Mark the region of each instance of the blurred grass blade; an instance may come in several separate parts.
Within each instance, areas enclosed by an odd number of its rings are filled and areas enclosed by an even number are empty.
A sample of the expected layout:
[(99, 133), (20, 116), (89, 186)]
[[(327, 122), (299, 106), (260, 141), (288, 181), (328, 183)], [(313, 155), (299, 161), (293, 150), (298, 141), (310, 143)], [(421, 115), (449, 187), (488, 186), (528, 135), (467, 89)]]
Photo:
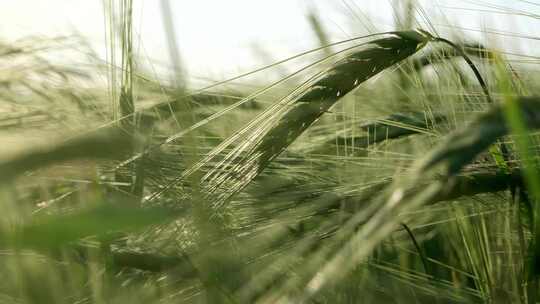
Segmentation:
[(173, 69), (172, 82), (171, 82), (175, 89), (181, 91), (183, 84), (184, 79), (184, 74), (182, 70), (182, 62), (179, 49), (174, 21), (173, 12), (170, 5), (169, 0), (160, 0), (163, 25), (167, 39), (167, 44), (168, 48), (169, 58), (171, 60)]
[(533, 283), (540, 275), (540, 196), (540, 176), (537, 169), (538, 165), (531, 153), (531, 149), (533, 145), (529, 136), (529, 132), (528, 127), (524, 120), (524, 116), (522, 111), (514, 98), (509, 94), (505, 94), (504, 112), (506, 120), (511, 131), (515, 136), (516, 147), (522, 163), (525, 178), (524, 178), (529, 197), (532, 198), (534, 208), (532, 212), (533, 226), (532, 224), (533, 239), (531, 249), (532, 257), (527, 270), (529, 284), (536, 290), (537, 282)]
[(168, 209), (162, 208), (135, 208), (131, 205), (111, 204), (101, 203), (96, 206), (81, 210), (71, 214), (39, 217), (33, 222), (16, 229), (14, 233), (8, 234), (5, 239), (9, 240), (8, 245), (25, 248), (47, 249), (54, 249), (73, 242), (85, 237), (100, 235), (114, 231), (131, 231), (141, 229), (151, 225), (163, 222), (172, 219), (175, 213)]
[[(315, 8), (313, 6), (309, 11), (307, 16), (307, 20), (316, 37), (318, 41), (319, 45), (323, 46), (330, 45), (329, 39), (325, 29)], [(324, 51), (327, 56), (331, 56), (332, 52), (331, 48), (325, 48)]]
[(495, 61), (499, 82), (499, 86), (503, 94), (505, 118), (510, 130), (515, 136), (516, 147), (522, 163), (528, 195), (532, 200), (534, 208), (532, 211), (532, 226), (533, 239), (530, 247), (531, 257), (526, 270), (530, 301), (534, 303), (537, 294), (538, 280), (540, 273), (540, 176), (537, 170), (538, 164), (531, 152), (534, 146), (529, 135), (530, 131), (526, 119), (525, 114), (519, 105), (516, 99), (511, 78), (507, 75), (504, 62), (501, 56), (496, 56)]
[(86, 135), (66, 140), (59, 139), (50, 143), (40, 145), (28, 148), (19, 154), (10, 156), (6, 155), (0, 156), (0, 183), (9, 181), (27, 171), (38, 169), (56, 163), (76, 159), (114, 159), (123, 156), (126, 152), (130, 151), (134, 140), (118, 129), (103, 129)]

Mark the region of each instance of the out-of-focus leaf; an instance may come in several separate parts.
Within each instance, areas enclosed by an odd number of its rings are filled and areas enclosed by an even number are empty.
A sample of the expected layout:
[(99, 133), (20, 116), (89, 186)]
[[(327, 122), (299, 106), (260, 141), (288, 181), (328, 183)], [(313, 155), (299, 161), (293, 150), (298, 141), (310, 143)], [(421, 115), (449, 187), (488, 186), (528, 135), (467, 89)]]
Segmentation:
[(45, 216), (36, 218), (34, 222), (18, 228), (4, 237), (9, 245), (17, 247), (45, 249), (46, 248), (57, 248), (85, 237), (100, 235), (114, 231), (131, 231), (141, 229), (159, 223), (173, 219), (176, 213), (169, 209), (161, 208), (139, 208), (132, 205), (101, 203), (96, 206), (70, 214), (51, 216)]
[(0, 183), (8, 181), (27, 171), (38, 169), (55, 163), (77, 159), (85, 158), (90, 159), (113, 159), (122, 155), (131, 149), (133, 142), (132, 137), (117, 129), (104, 129), (67, 140), (53, 139), (47, 143), (31, 147), (17, 155), (5, 156), (0, 154)]

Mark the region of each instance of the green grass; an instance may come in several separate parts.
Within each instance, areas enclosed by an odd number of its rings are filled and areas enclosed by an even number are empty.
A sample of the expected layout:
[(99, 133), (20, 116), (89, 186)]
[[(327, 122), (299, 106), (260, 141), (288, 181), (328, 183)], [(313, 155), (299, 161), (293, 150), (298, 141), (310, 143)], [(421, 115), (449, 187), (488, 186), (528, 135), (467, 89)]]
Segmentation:
[[(324, 27), (322, 12), (310, 11), (307, 20), (321, 46), (223, 81), (215, 81), (201, 89), (190, 88), (175, 38), (174, 20), (167, 4), (161, 7), (173, 72), (168, 83), (152, 79), (138, 50), (133, 17), (134, 0), (104, 1), (108, 62), (92, 61), (90, 70), (68, 66), (46, 59), (85, 44), (77, 37), (0, 44), (0, 86), (0, 143), (7, 148), (0, 151), (0, 275), (0, 303), (536, 303), (538, 292), (539, 227), (538, 133), (540, 116), (536, 66), (524, 65), (489, 40), (473, 42), (460, 34), (457, 25), (451, 35), (437, 36), (436, 17), (427, 16), (420, 3), (409, 1), (394, 5), (397, 32), (379, 32), (336, 42)], [(279, 73), (294, 71), (269, 83), (252, 82), (250, 76)], [(429, 31), (412, 31), (417, 24), (424, 24)], [(531, 54), (519, 54), (519, 58), (538, 60)]]

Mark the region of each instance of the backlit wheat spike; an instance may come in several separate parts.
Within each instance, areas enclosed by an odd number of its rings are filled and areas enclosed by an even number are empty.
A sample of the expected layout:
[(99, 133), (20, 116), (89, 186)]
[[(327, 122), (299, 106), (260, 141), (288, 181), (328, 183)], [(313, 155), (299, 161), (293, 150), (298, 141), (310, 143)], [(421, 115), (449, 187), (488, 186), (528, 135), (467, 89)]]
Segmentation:
[(242, 141), (202, 178), (202, 186), (209, 199), (219, 205), (250, 183), (265, 167), (340, 99), (359, 85), (385, 69), (411, 56), (427, 42), (429, 38), (418, 32), (408, 31), (394, 33), (388, 37), (375, 40), (355, 47), (349, 55), (338, 61), (327, 69), (308, 80), (292, 93), (260, 116), (255, 124), (250, 124), (253, 128), (242, 137)]

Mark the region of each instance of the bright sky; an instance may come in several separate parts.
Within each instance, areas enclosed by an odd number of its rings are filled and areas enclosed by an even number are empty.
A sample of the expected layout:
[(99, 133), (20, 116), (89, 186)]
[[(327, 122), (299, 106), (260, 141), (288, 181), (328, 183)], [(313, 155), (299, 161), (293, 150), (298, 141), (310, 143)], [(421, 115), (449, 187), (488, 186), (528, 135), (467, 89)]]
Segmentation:
[[(316, 7), (321, 18), (334, 41), (367, 33), (368, 15), (379, 30), (390, 30), (393, 26), (393, 17), (389, 3), (396, 0), (205, 0), (170, 0), (182, 59), (191, 75), (231, 76), (261, 65), (261, 52), (257, 53), (256, 49), (263, 50), (275, 60), (289, 56), (317, 45), (314, 35), (306, 19), (306, 8)], [(73, 33), (75, 29), (88, 39), (99, 54), (104, 55), (104, 12), (101, 0), (2, 0), (0, 7), (0, 38), (12, 40), (29, 35), (54, 36)], [(426, 0), (420, 2), (439, 26), (448, 23), (441, 16), (445, 16), (451, 24), (469, 28), (479, 29), (484, 26), (532, 36), (539, 25), (540, 5), (533, 1), (473, 0)], [(168, 64), (167, 44), (164, 37), (160, 6), (160, 0), (135, 0), (135, 28), (141, 54), (156, 64)], [(510, 18), (497, 5), (521, 11)]]

